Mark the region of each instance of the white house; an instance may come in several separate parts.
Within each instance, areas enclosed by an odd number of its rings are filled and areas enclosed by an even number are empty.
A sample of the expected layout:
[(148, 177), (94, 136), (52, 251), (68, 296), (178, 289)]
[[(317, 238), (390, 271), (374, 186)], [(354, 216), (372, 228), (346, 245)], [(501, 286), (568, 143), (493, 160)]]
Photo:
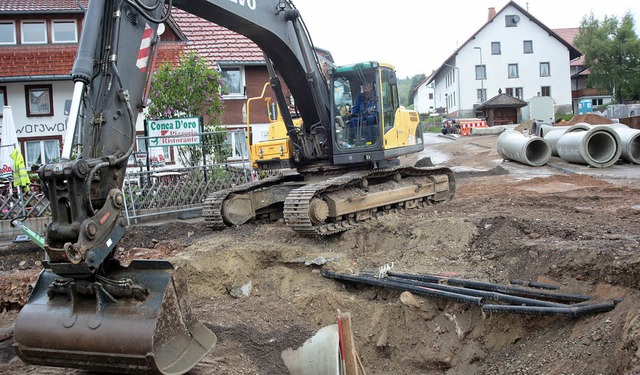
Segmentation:
[(501, 92), (525, 101), (534, 96), (552, 96), (558, 112), (571, 112), (572, 96), (570, 62), (581, 55), (579, 51), (513, 1), (509, 1), (497, 14), (494, 8), (490, 8), (488, 21), (450, 56), (443, 63), (425, 83), (434, 87), (434, 104), (436, 108), (442, 108), (452, 117), (475, 117), (476, 113), (475, 108), (481, 103)]
[(414, 108), (413, 109), (419, 113), (431, 113), (435, 112), (435, 102), (434, 89), (433, 85), (427, 85), (426, 82), (432, 77), (428, 77), (420, 83), (410, 94), (412, 96)]

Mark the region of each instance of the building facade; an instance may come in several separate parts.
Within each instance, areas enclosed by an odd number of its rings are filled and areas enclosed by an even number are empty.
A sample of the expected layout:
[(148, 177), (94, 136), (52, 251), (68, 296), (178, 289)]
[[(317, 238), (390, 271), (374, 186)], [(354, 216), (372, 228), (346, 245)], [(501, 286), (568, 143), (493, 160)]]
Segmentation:
[(525, 101), (534, 96), (549, 96), (553, 98), (558, 112), (571, 112), (572, 100), (570, 61), (580, 56), (580, 52), (513, 1), (497, 12), (491, 7), (487, 22), (452, 54), (443, 63), (425, 83), (434, 87), (435, 108), (442, 107), (450, 117), (475, 117), (477, 107), (489, 98), (504, 93)]
[[(70, 74), (80, 38), (87, 0), (57, 0), (45, 2), (34, 0), (8, 0), (0, 2), (0, 96), (1, 104), (11, 106), (18, 134), (18, 140), (28, 168), (57, 160), (63, 145), (73, 88)], [(262, 51), (249, 39), (222, 27), (173, 7), (172, 15), (165, 24), (165, 31), (162, 35), (155, 67), (162, 63), (177, 63), (181, 53), (194, 51), (207, 60), (211, 66), (220, 72), (228, 93), (223, 97), (225, 109), (221, 124), (231, 130), (244, 128), (247, 116), (246, 99), (260, 95), (269, 78)], [(254, 127), (253, 140), (258, 141), (266, 138), (269, 120), (266, 109), (257, 105), (250, 109), (250, 118)], [(161, 150), (149, 150), (153, 158), (162, 158), (164, 164), (175, 165), (177, 153), (172, 147)], [(230, 133), (228, 140), (232, 149), (232, 160), (246, 152), (244, 140), (234, 139), (236, 133)], [(137, 133), (141, 138), (145, 133), (144, 116), (138, 116)], [(147, 152), (144, 139), (138, 139), (135, 151)], [(331, 61), (329, 51), (324, 52)], [(267, 95), (272, 96), (269, 89)]]

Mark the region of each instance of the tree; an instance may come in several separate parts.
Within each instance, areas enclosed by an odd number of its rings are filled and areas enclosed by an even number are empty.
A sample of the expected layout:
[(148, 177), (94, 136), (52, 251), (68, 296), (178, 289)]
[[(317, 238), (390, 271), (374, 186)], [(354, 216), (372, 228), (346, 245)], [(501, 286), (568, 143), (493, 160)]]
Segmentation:
[(418, 74), (411, 77), (407, 77), (399, 80), (398, 85), (399, 95), (400, 99), (400, 103), (405, 106), (409, 106), (413, 104), (411, 95), (416, 87), (426, 78), (425, 74)]
[(226, 135), (219, 126), (223, 112), (222, 90), (223, 86), (218, 72), (208, 66), (207, 62), (192, 51), (191, 53), (181, 55), (179, 64), (175, 66), (168, 63), (162, 64), (152, 77), (150, 96), (151, 102), (146, 117), (151, 119), (181, 117), (202, 117), (205, 132), (221, 131), (213, 136), (203, 137), (203, 146), (182, 146), (177, 148), (180, 160), (184, 165), (195, 166), (201, 162), (203, 149), (207, 155), (213, 154), (216, 161), (220, 161), (223, 156), (222, 145)]
[[(411, 102), (412, 100), (411, 94), (413, 93), (413, 92), (426, 78), (425, 74), (417, 74), (412, 77), (409, 92), (409, 101)], [(413, 104), (412, 103), (408, 103), (411, 104)]]
[(615, 17), (605, 16), (604, 20), (600, 21), (591, 14), (583, 18), (578, 36), (574, 39), (574, 45), (585, 55), (585, 65), (591, 70), (587, 81), (590, 86), (611, 90), (617, 102), (621, 104), (624, 100), (637, 99), (640, 95), (640, 41), (634, 30), (634, 20), (631, 13), (626, 13), (620, 21)]

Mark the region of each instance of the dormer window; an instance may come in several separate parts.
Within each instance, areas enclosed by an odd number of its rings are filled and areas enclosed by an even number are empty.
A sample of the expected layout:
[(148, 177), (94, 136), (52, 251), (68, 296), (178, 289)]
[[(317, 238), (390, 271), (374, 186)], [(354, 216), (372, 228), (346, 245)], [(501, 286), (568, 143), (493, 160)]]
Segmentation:
[(16, 39), (15, 26), (14, 22), (8, 22), (2, 21), (4, 22), (0, 22), (0, 44), (16, 44)]
[(52, 43), (73, 43), (77, 42), (77, 30), (76, 21), (72, 20), (54, 20), (52, 23)]
[(505, 15), (505, 21), (506, 27), (517, 27), (518, 22), (520, 21), (520, 17), (517, 15)]
[(47, 30), (45, 21), (22, 21), (22, 44), (42, 44), (47, 43)]

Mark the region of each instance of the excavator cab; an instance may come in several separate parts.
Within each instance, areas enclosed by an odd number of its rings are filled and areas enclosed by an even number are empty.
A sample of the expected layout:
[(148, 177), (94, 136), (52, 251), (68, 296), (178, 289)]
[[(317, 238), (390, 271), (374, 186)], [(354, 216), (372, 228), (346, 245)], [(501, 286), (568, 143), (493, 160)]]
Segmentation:
[(366, 62), (352, 65), (335, 67), (331, 73), (331, 85), (333, 89), (331, 108), (334, 121), (333, 132), (334, 143), (333, 148), (334, 160), (336, 164), (373, 163), (381, 167), (390, 159), (395, 159), (399, 156), (422, 151), (423, 147), (422, 131), (419, 125), (419, 117), (417, 112), (408, 110), (399, 105), (396, 73), (393, 66), (376, 62)]

